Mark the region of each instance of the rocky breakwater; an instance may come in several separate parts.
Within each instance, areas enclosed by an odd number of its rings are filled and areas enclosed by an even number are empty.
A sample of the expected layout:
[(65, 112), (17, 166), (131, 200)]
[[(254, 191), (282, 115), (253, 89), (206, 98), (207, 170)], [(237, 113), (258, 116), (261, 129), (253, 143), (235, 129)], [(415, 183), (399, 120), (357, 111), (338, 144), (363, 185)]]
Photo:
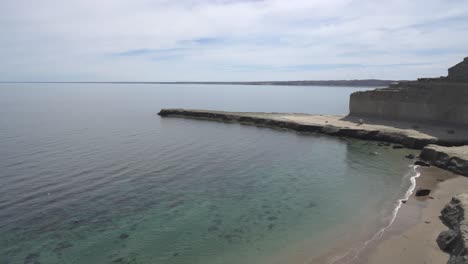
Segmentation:
[(468, 145), (464, 146), (452, 147), (446, 147), (435, 145), (429, 145), (424, 147), (420, 155), (421, 159), (431, 164), (441, 168), (447, 170), (466, 176), (468, 176)]
[[(436, 144), (449, 142), (444, 138), (440, 138), (427, 133), (408, 128), (398, 123), (375, 124), (367, 123), (362, 123), (362, 120), (339, 116), (323, 115), (315, 115), (292, 113), (270, 113), (248, 112), (233, 112), (202, 110), (176, 109), (162, 109), (158, 114), (162, 117), (178, 117), (200, 119), (225, 122), (232, 122), (277, 128), (289, 129), (300, 132), (309, 132), (320, 133), (335, 136), (372, 140), (401, 144), (409, 148), (420, 149), (429, 144)], [(430, 129), (431, 132), (438, 129)]]
[(442, 250), (450, 254), (450, 257), (447, 263), (450, 264), (468, 264), (468, 194), (465, 193), (454, 196), (452, 199), (443, 209), (440, 217), (443, 222), (450, 229), (440, 233), (437, 239), (437, 243)]

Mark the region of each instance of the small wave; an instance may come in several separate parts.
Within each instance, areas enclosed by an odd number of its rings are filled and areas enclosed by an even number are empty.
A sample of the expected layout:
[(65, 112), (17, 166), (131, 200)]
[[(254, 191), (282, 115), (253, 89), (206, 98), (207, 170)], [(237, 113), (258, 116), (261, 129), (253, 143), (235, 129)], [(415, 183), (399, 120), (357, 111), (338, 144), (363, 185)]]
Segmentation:
[(352, 263), (358, 258), (360, 254), (370, 243), (374, 242), (382, 237), (384, 233), (394, 222), (398, 213), (398, 212), (402, 205), (404, 201), (408, 200), (414, 191), (416, 187), (416, 179), (422, 174), (416, 170), (421, 166), (415, 165), (411, 165), (412, 172), (407, 174), (408, 177), (409, 175), (410, 185), (405, 194), (403, 198), (398, 199), (396, 205), (391, 214), (389, 218), (389, 222), (377, 232), (369, 239), (364, 242), (359, 248), (351, 250), (343, 255), (336, 258), (330, 263), (334, 264), (343, 263), (344, 260), (347, 263)]

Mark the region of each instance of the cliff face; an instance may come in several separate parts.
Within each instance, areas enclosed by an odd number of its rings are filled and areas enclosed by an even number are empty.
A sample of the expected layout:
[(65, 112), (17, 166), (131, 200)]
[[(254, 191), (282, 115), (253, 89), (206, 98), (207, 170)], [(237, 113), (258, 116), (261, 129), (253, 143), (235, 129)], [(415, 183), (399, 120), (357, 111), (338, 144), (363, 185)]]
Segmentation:
[(378, 89), (371, 91), (352, 93), (350, 100), (350, 115), (361, 116), (368, 116), (385, 119), (392, 119), (410, 121), (431, 121), (441, 123), (449, 123), (457, 125), (468, 125), (468, 58), (450, 69), (449, 76), (443, 78), (431, 79), (420, 79), (417, 81), (403, 82), (389, 86), (388, 88)]

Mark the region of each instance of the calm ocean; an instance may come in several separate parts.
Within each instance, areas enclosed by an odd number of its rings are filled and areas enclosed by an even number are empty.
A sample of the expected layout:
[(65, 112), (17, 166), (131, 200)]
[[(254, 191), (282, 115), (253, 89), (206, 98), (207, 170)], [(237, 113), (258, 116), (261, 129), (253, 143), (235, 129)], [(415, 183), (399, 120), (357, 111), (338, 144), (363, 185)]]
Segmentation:
[(387, 223), (397, 200), (409, 187), (412, 170), (404, 156), (409, 150), (392, 150), (369, 142), (295, 133), (243, 125), (160, 117), (156, 113), (162, 108), (200, 108), (213, 110), (294, 112), (347, 115), (349, 94), (362, 88), (320, 87), (94, 84), (0, 84), (0, 263), (165, 263), (176, 264), (299, 263), (346, 243), (358, 245)]

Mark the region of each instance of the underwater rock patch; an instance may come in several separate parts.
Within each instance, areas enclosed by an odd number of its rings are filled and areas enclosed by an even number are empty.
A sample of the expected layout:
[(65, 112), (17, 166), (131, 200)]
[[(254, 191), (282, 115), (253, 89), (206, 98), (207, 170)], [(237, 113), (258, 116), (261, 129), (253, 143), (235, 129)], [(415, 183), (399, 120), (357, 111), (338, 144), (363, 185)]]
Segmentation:
[(68, 248), (69, 248), (73, 246), (70, 242), (66, 241), (64, 241), (59, 243), (58, 243), (54, 249), (54, 253), (55, 251), (56, 253)]
[(35, 253), (30, 253), (26, 256), (24, 260), (24, 264), (36, 264), (41, 263), (38, 260), (40, 256), (40, 253), (33, 252)]

